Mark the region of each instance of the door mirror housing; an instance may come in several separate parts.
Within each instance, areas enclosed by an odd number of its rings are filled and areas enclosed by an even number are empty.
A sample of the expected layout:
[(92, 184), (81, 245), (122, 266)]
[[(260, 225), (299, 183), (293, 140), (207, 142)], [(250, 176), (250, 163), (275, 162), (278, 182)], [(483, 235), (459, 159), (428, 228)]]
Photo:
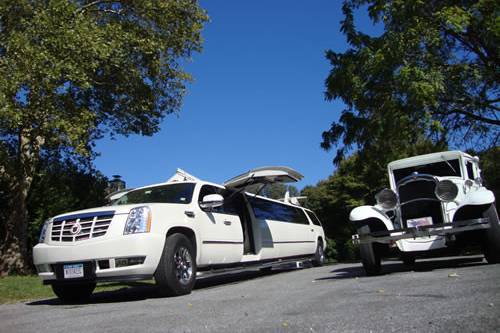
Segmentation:
[(220, 207), (224, 204), (224, 199), (222, 195), (218, 194), (210, 194), (205, 196), (204, 196), (201, 202), (200, 203), (200, 207), (205, 210), (211, 210), (215, 208)]

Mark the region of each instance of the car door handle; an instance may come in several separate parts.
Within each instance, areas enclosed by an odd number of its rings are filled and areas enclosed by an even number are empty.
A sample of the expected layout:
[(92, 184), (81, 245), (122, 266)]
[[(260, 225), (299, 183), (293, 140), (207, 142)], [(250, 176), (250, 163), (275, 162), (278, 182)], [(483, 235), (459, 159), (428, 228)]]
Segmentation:
[(314, 233), (314, 229), (310, 229), (312, 233), (313, 231)]
[(225, 223), (224, 224), (228, 226), (232, 224), (232, 222), (227, 220), (223, 222)]

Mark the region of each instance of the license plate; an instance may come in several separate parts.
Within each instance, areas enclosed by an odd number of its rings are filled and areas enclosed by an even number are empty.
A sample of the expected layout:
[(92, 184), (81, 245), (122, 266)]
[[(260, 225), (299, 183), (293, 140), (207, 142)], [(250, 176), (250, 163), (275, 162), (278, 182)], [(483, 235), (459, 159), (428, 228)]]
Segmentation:
[(407, 226), (416, 228), (421, 226), (432, 225), (433, 223), (432, 217), (420, 217), (422, 218), (408, 219), (407, 222)]
[(69, 278), (67, 279), (84, 277), (84, 268), (83, 264), (67, 264), (63, 266), (64, 274), (64, 278)]

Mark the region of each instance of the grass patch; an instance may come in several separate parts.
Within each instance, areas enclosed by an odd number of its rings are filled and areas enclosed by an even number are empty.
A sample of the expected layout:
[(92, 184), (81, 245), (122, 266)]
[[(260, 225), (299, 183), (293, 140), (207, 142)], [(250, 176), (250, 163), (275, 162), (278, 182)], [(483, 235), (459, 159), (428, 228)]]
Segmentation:
[[(34, 275), (35, 276), (8, 276), (0, 279), (0, 304), (9, 303), (48, 298), (54, 298), (56, 297), (52, 291), (52, 288), (48, 285), (43, 285), (42, 281), (39, 277)], [(103, 283), (98, 284), (94, 292), (110, 291), (135, 286), (134, 283), (125, 284), (117, 283)]]
[(36, 276), (8, 276), (0, 279), (0, 303), (9, 303), (34, 299), (49, 298), (54, 295), (50, 286), (42, 284), (41, 279)]

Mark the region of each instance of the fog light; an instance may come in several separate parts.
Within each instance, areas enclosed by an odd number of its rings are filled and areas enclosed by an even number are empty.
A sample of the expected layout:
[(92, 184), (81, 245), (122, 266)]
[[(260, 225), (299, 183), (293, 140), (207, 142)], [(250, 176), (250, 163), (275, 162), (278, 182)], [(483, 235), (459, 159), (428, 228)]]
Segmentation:
[(116, 258), (115, 261), (115, 267), (122, 267), (136, 265), (143, 264), (145, 260), (145, 257), (130, 257), (128, 258)]
[(109, 260), (100, 260), (99, 259), (98, 264), (99, 269), (109, 269), (110, 267), (110, 265)]
[(41, 265), (36, 265), (37, 272), (40, 273), (47, 273), (52, 272), (52, 270), (49, 264), (39, 264)]

